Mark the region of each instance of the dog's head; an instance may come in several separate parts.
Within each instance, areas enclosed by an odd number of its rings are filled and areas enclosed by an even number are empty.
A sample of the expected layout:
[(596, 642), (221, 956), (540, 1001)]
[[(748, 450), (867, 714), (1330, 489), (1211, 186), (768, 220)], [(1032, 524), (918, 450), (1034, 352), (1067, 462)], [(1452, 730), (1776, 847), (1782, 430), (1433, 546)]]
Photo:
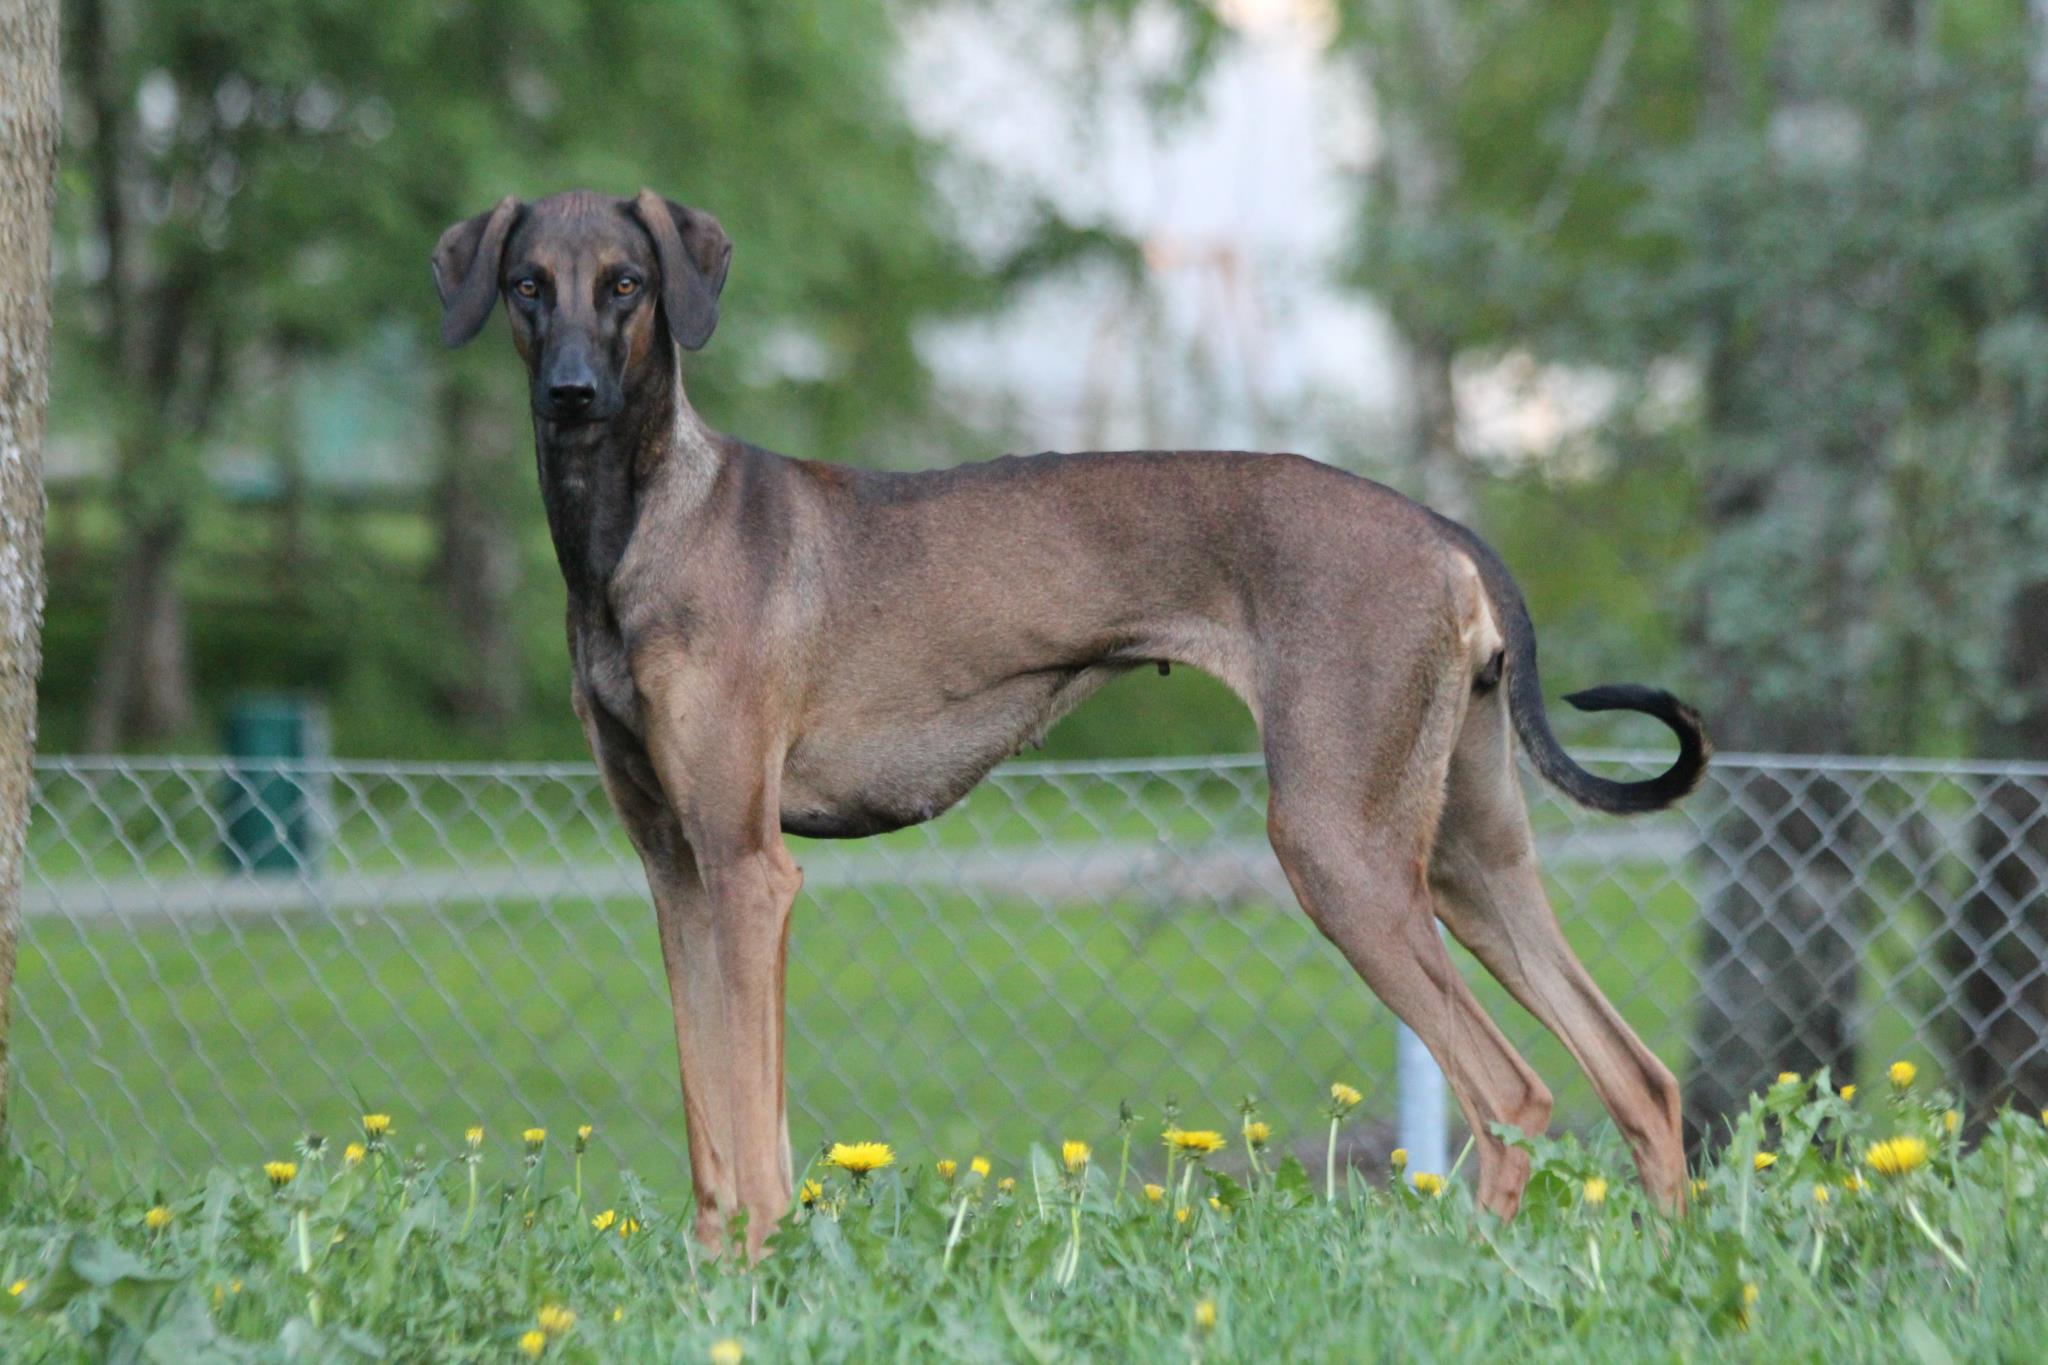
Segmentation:
[(539, 418), (558, 427), (603, 422), (617, 416), (630, 392), (651, 378), (666, 382), (672, 342), (695, 351), (711, 337), (731, 256), (731, 244), (715, 218), (644, 191), (629, 200), (579, 191), (553, 195), (528, 206), (509, 196), (488, 212), (457, 223), (443, 232), (431, 260), (443, 308), (442, 341), (456, 347), (476, 336), (501, 293), (506, 300), (515, 345), (528, 368), (533, 409)]

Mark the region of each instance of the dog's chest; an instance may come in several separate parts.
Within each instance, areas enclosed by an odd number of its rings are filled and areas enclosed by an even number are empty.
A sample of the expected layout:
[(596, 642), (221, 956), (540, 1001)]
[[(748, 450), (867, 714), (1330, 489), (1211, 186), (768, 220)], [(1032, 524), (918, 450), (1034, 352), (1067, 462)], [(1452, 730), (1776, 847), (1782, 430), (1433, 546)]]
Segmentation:
[(578, 684), (591, 705), (603, 711), (615, 723), (639, 738), (644, 738), (640, 704), (626, 648), (617, 630), (583, 616), (572, 627), (573, 664)]

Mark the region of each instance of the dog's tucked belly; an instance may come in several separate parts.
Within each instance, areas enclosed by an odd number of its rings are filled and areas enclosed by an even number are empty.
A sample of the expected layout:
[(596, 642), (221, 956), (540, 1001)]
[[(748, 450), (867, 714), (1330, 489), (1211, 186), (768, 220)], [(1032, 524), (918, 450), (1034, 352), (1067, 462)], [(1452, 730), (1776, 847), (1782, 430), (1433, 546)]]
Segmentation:
[(1007, 679), (961, 699), (905, 698), (893, 706), (837, 715), (828, 706), (793, 743), (784, 762), (781, 795), (781, 826), (786, 833), (815, 838), (857, 838), (925, 822), (952, 806), (1003, 760), (1040, 740), (1053, 723), (1130, 663), (1115, 662), (1037, 672)]

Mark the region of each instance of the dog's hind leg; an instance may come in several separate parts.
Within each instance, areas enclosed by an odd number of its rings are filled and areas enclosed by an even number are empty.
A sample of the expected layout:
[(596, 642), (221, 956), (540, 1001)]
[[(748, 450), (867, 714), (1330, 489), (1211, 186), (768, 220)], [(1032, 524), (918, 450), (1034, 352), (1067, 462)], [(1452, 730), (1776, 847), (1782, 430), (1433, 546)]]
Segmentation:
[(1438, 933), (1426, 869), (1464, 682), (1440, 649), (1426, 649), (1404, 676), (1390, 675), (1383, 657), (1370, 668), (1356, 659), (1335, 670), (1325, 660), (1315, 677), (1282, 678), (1266, 691), (1266, 746), (1272, 790), (1268, 833), (1302, 907), (1385, 1004), (1417, 1033), (1443, 1070), (1472, 1134), (1479, 1159), (1478, 1201), (1503, 1218), (1515, 1214), (1528, 1176), (1528, 1158), (1493, 1134), (1497, 1122), (1540, 1133), (1548, 1120), (1552, 1097), (1482, 1009), (1453, 964)]
[(1531, 1013), (1561, 1039), (1585, 1072), (1631, 1148), (1646, 1189), (1659, 1205), (1674, 1212), (1683, 1207), (1686, 1190), (1678, 1086), (1671, 1072), (1621, 1019), (1566, 942), (1540, 879), (1524, 797), (1516, 775), (1507, 707), (1500, 691), (1476, 698), (1464, 720), (1453, 754), (1446, 801), (1430, 869), (1439, 912), (1454, 934)]

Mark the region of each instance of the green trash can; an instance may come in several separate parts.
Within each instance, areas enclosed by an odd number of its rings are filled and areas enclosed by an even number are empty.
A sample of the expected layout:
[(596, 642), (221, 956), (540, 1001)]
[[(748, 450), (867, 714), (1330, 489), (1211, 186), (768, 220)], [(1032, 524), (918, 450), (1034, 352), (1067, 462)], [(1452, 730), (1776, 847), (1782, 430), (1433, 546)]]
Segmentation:
[(328, 758), (328, 735), (324, 710), (315, 700), (291, 694), (242, 694), (230, 701), (223, 738), (229, 761), (221, 791), (222, 857), (228, 872), (245, 875), (309, 875), (317, 871), (326, 800), (325, 775), (307, 766)]

